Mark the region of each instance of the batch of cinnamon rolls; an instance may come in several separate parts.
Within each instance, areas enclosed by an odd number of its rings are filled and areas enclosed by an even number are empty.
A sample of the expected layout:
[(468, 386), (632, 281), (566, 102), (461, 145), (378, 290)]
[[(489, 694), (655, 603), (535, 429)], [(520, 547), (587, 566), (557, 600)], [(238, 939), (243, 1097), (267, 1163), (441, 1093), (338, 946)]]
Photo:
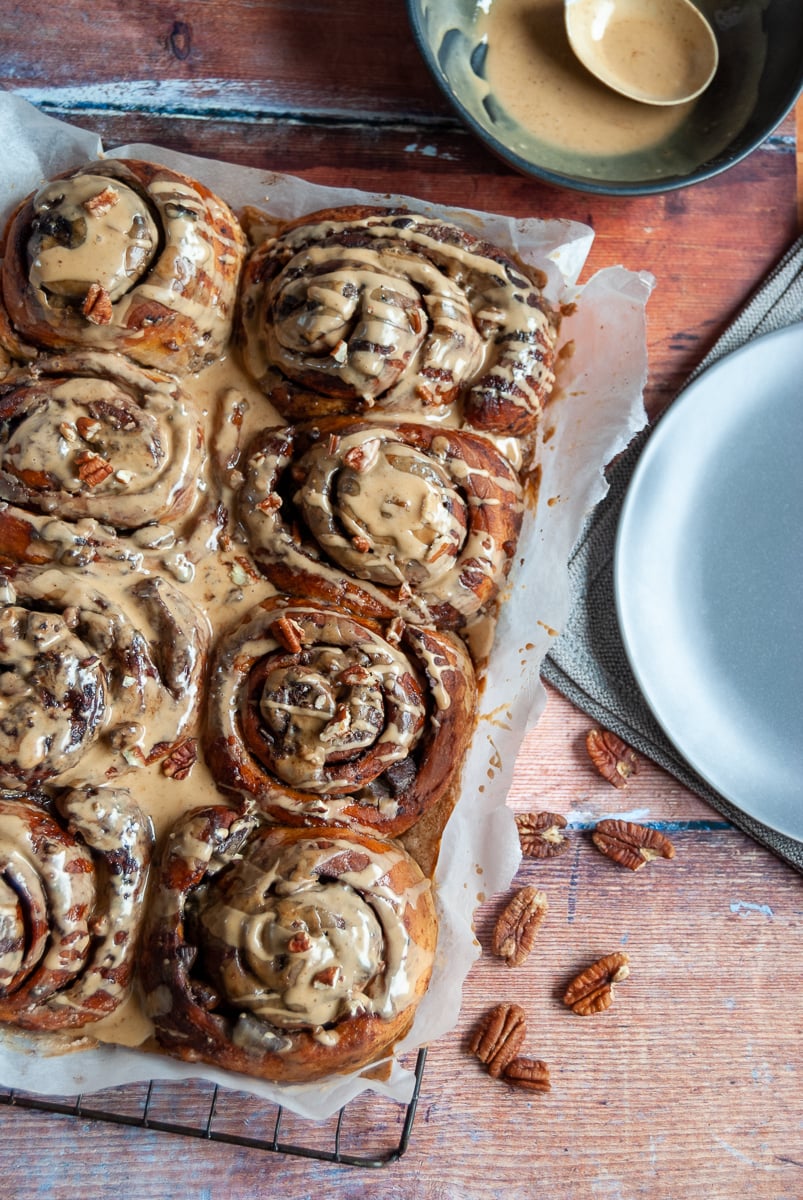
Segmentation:
[(441, 832), (461, 789), (461, 765), (472, 734), (487, 637), (515, 557), (536, 428), (553, 384), (557, 320), (534, 273), (467, 230), (405, 210), (342, 207), (264, 229), (194, 180), (148, 162), (103, 159), (48, 182), (20, 205), (4, 233), (0, 283), (0, 1023), (42, 1036), (124, 1043), (278, 1082), (299, 1082), (362, 1069), (387, 1057), (409, 1028), (433, 969), (439, 924), (432, 880)]

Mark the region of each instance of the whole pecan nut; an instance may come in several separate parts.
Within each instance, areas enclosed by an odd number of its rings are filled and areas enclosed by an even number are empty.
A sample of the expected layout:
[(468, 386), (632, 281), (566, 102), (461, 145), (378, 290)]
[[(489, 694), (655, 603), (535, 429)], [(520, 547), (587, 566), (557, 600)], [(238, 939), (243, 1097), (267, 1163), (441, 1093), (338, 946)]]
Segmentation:
[(518, 1004), (502, 1002), (489, 1009), (477, 1026), (469, 1044), (471, 1050), (487, 1068), (491, 1077), (499, 1077), (511, 1061), (517, 1056), (526, 1035), (526, 1022), (524, 1010)]
[(506, 1081), (522, 1089), (541, 1092), (548, 1092), (551, 1086), (549, 1068), (545, 1062), (533, 1058), (516, 1056), (505, 1068), (503, 1074)]
[(576, 1014), (584, 1016), (591, 1015), (603, 1011), (610, 1007), (613, 1001), (613, 985), (625, 979), (629, 974), (629, 958), (625, 952), (616, 952), (597, 960), (574, 978), (564, 993), (563, 1000)]
[(608, 730), (594, 728), (589, 731), (586, 737), (586, 746), (590, 759), (600, 774), (613, 785), (620, 788), (626, 786), (631, 776), (637, 773), (639, 766), (639, 760), (634, 750), (615, 734)]
[(491, 940), (491, 949), (494, 954), (504, 959), (509, 967), (520, 966), (530, 953), (538, 930), (548, 910), (548, 903), (546, 895), (532, 886), (527, 886), (518, 890), (500, 915), (496, 923)]
[(519, 813), (515, 816), (522, 852), (525, 856), (535, 858), (548, 858), (560, 855), (569, 849), (569, 842), (562, 832), (567, 823), (566, 818), (559, 814), (544, 811), (540, 812)]
[(647, 862), (659, 857), (670, 859), (675, 856), (675, 849), (670, 839), (654, 828), (619, 819), (606, 819), (598, 822), (592, 834), (592, 841), (600, 851), (617, 863), (633, 871), (641, 869)]

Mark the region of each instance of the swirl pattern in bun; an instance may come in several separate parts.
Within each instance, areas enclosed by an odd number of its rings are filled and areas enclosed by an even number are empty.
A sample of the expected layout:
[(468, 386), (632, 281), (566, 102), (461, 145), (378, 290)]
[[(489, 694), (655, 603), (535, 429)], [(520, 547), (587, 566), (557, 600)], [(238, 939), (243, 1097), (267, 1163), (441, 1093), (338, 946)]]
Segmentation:
[(125, 789), (115, 788), (73, 789), (60, 798), (57, 807), (22, 794), (0, 793), (0, 1020), (27, 1029), (52, 1030), (83, 1027), (112, 1014), (127, 997), (131, 986), (153, 840), (149, 820)]
[(453, 410), (473, 428), (518, 437), (534, 430), (554, 382), (555, 319), (535, 275), (499, 248), (450, 223), (403, 210), (355, 206), (318, 212), (288, 225), (253, 251), (244, 270), (241, 327), (245, 365), (281, 414), (291, 422), (336, 413), (359, 413), (377, 408), (440, 417)]
[(357, 822), (394, 837), (401, 834), (450, 792), (473, 730), (476, 687), (472, 665), (463, 644), (453, 635), (399, 622), (384, 626), (323, 605), (267, 601), (219, 641), (210, 669), (205, 755), (218, 786), (256, 803), (263, 812), (285, 825)]
[(513, 561), (523, 513), (522, 489), (515, 471), (486, 438), (469, 432), (414, 423), (393, 423), (334, 417), (303, 425), (268, 430), (256, 437), (245, 455), (238, 510), (256, 562), (277, 588), (292, 595), (337, 603), (369, 617), (388, 618), (399, 615), (409, 622), (457, 629), (493, 603)]
[(262, 824), (256, 816), (241, 817), (227, 808), (206, 808), (186, 815), (172, 830), (165, 847), (144, 937), (142, 974), (147, 1006), (159, 1044), (173, 1055), (280, 1082), (308, 1081), (361, 1068), (385, 1056), (407, 1031), (430, 978), (437, 935), (437, 921), (430, 884), (413, 859), (400, 846), (369, 833), (343, 829), (322, 831)]
[(134, 529), (153, 522), (169, 522), (185, 512), (195, 497), (203, 451), (203, 433), (197, 415), (172, 376), (138, 367), (119, 356), (87, 352), (41, 359), (32, 367), (10, 372), (0, 384), (0, 498), (20, 510), (57, 515), (65, 520), (95, 519), (119, 529)]
[(100, 783), (169, 754), (180, 741), (197, 708), (208, 643), (206, 624), (187, 598), (164, 579), (145, 576), (123, 586), (121, 603), (103, 588), (103, 576), (22, 567), (10, 579), (0, 576), (4, 604), (0, 614), (0, 788)]
[(102, 349), (119, 352), (140, 363), (179, 375), (198, 370), (221, 354), (231, 331), (240, 271), (245, 255), (245, 237), (230, 207), (202, 184), (168, 168), (143, 161), (106, 159), (84, 166), (47, 183), (23, 203), (10, 224), (0, 278), (13, 353), (27, 355), (36, 350)]

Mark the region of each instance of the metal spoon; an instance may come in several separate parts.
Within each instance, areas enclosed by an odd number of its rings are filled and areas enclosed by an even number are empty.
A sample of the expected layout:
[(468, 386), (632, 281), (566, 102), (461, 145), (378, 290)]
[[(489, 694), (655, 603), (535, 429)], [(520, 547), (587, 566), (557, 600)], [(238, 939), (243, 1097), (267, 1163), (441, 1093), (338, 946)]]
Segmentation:
[(699, 96), (711, 82), (718, 66), (718, 44), (710, 24), (690, 0), (564, 0), (565, 23), (569, 42), (576, 56), (587, 69), (610, 88), (634, 100), (653, 105), (679, 104)]

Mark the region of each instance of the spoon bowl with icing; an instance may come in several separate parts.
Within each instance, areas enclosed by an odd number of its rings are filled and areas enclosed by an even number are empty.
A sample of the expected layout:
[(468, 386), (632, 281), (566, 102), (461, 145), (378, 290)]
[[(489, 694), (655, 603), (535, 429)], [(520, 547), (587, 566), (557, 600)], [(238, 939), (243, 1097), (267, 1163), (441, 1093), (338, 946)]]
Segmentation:
[[(721, 0), (695, 0), (712, 23), (715, 15), (719, 65), (708, 88), (686, 103), (641, 103), (613, 90), (583, 66), (569, 44), (565, 20), (565, 0), (406, 0), (412, 31), (425, 62), (448, 103), (486, 147), (522, 174), (546, 184), (597, 194), (632, 196), (661, 193), (699, 183), (733, 167), (762, 144), (790, 113), (803, 88), (803, 4), (798, 0), (745, 0), (723, 7)], [(627, 2), (633, 21), (659, 0), (632, 0), (615, 0), (616, 9)], [(665, 70), (674, 40), (668, 35), (660, 41), (660, 65)], [(672, 10), (677, 0), (662, 0), (662, 9)]]
[(569, 44), (580, 62), (598, 79), (609, 87), (632, 100), (652, 105), (677, 105), (696, 98), (709, 86), (716, 72), (719, 59), (718, 43), (709, 22), (690, 0), (565, 0), (564, 16)]

